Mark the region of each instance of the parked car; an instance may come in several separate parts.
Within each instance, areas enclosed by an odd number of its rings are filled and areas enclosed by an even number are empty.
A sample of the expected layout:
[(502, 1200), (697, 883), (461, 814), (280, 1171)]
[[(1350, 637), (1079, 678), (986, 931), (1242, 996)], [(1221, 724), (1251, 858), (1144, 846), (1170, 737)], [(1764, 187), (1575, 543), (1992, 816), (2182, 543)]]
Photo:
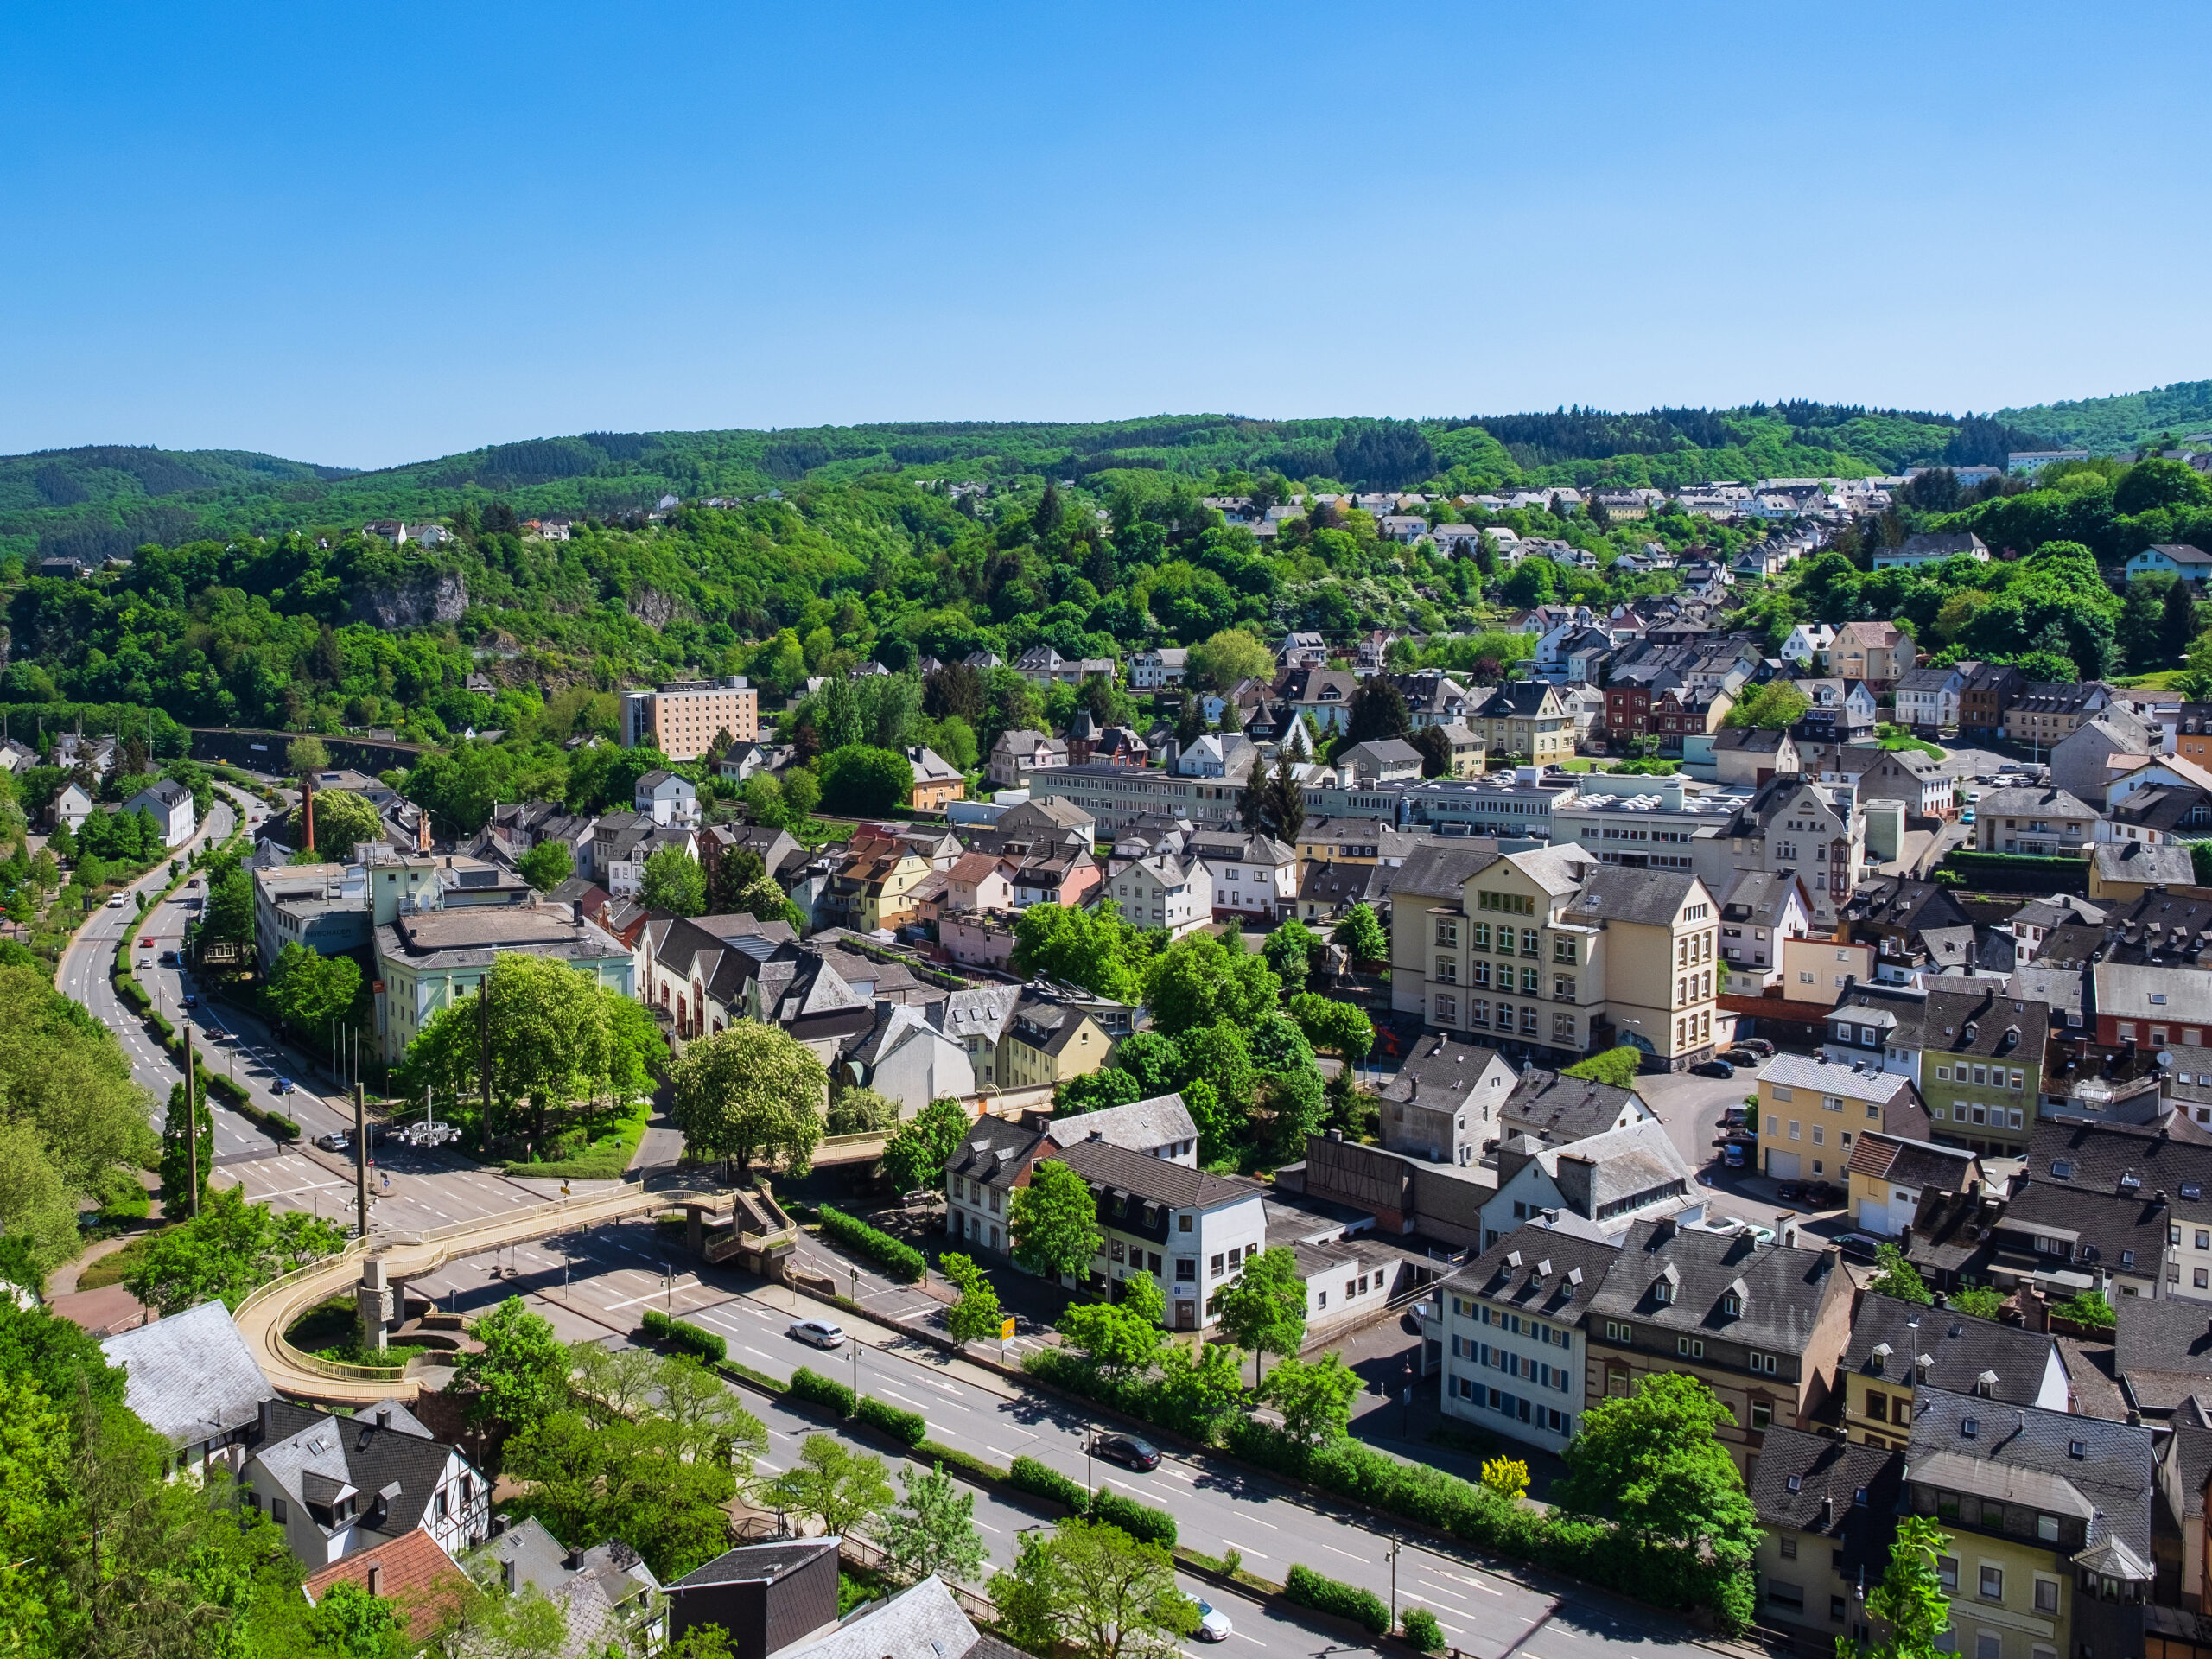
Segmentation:
[(836, 1324), (819, 1319), (806, 1319), (793, 1322), (788, 1328), (788, 1334), (804, 1342), (824, 1350), (835, 1350), (845, 1341), (845, 1334)]
[(1096, 1436), (1090, 1448), (1094, 1455), (1140, 1471), (1148, 1471), (1157, 1467), (1160, 1453), (1147, 1442), (1135, 1436), (1117, 1433)]
[(293, 1081), (286, 1077), (279, 1076), (274, 1081), (272, 1087), (273, 1092), (281, 1096), (295, 1092), (296, 1086)]
[(1721, 1058), (1731, 1064), (1741, 1067), (1755, 1067), (1761, 1063), (1762, 1058), (1749, 1049), (1739, 1046), (1729, 1049), (1724, 1052)]
[(1975, 807), (1970, 804), (1964, 808), (1961, 813), (1961, 823), (1973, 825), (1977, 820)]
[(1742, 1230), (1759, 1243), (1772, 1244), (1777, 1243), (1777, 1235), (1772, 1228), (1755, 1223), (1746, 1223)]
[(1721, 1147), (1722, 1160), (1726, 1168), (1740, 1170), (1749, 1166), (1750, 1147), (1741, 1141), (1730, 1141)]
[(1719, 1124), (1724, 1128), (1734, 1128), (1743, 1127), (1749, 1120), (1749, 1109), (1741, 1105), (1726, 1107), (1719, 1115)]
[(1780, 1183), (1777, 1191), (1777, 1202), (1802, 1202), (1804, 1195), (1804, 1187), (1802, 1182), (1791, 1180)]
[(343, 1153), (352, 1150), (351, 1136), (345, 1131), (334, 1131), (316, 1137), (314, 1143), (318, 1149), (334, 1153)]
[(1807, 1182), (1804, 1190), (1804, 1201), (1808, 1208), (1821, 1209), (1832, 1207), (1839, 1202), (1841, 1195), (1833, 1185), (1822, 1179)]
[(181, 999), (181, 1006), (188, 1010), (195, 1010), (199, 1005), (199, 999), (196, 994), (188, 994)]
[(1201, 1640), (1210, 1643), (1224, 1642), (1234, 1630), (1230, 1618), (1201, 1598), (1197, 1604), (1201, 1620), (1195, 1635)]
[(1774, 1044), (1765, 1039), (1755, 1038), (1742, 1038), (1736, 1040), (1734, 1046), (1750, 1052), (1763, 1059), (1771, 1058), (1776, 1052)]
[(1876, 1260), (1879, 1246), (1884, 1242), (1870, 1235), (1854, 1232), (1841, 1236), (1837, 1241), (1839, 1248), (1847, 1257), (1864, 1262), (1871, 1262)]
[(1723, 1079), (1732, 1078), (1735, 1074), (1735, 1067), (1726, 1060), (1713, 1059), (1694, 1065), (1689, 1070), (1695, 1075)]

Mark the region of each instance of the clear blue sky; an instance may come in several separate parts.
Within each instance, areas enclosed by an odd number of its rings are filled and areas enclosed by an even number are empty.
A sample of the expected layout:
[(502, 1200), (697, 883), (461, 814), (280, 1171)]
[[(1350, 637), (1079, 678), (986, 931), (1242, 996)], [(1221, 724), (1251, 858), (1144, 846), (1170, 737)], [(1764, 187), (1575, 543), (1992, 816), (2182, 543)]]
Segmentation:
[(327, 463), (383, 466), (499, 441), (569, 432), (947, 418), (1099, 418), (1171, 411), (1430, 415), (1800, 397), (1956, 410), (2106, 393), (2212, 374), (2212, 189), (2205, 183), (2212, 7), (2192, 5), (581, 5), (11, 6), (0, 29), (0, 452), (102, 441), (253, 448)]

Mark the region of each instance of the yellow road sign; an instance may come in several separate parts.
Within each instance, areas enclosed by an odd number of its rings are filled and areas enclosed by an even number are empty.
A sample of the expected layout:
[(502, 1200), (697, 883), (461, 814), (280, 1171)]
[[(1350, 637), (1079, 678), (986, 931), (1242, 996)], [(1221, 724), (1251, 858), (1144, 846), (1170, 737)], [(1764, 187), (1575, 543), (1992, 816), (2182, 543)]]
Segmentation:
[(1010, 1316), (1004, 1319), (1001, 1327), (1001, 1341), (1010, 1339), (1014, 1332), (1015, 1320), (1014, 1317)]

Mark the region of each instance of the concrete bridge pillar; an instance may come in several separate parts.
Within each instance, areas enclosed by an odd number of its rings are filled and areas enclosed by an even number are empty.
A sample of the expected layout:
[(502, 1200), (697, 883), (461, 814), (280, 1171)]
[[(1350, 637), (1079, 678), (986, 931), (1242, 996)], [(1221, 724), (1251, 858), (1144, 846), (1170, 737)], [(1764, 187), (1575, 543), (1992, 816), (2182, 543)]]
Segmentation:
[(394, 1287), (387, 1274), (386, 1263), (381, 1255), (365, 1257), (356, 1296), (361, 1347), (366, 1351), (383, 1352), (386, 1347), (386, 1331), (391, 1318)]

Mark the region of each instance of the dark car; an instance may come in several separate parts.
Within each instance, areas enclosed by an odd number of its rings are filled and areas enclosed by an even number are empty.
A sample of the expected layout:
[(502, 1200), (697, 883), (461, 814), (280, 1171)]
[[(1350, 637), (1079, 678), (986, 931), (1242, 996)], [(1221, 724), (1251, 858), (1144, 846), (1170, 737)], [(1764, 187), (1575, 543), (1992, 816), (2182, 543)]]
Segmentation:
[(1695, 1075), (1723, 1079), (1732, 1078), (1735, 1074), (1735, 1067), (1726, 1060), (1713, 1059), (1693, 1066), (1689, 1070)]
[(1847, 1257), (1863, 1262), (1875, 1262), (1882, 1241), (1864, 1233), (1849, 1233), (1842, 1236), (1837, 1242), (1841, 1251)]
[(1809, 1208), (1822, 1209), (1832, 1207), (1840, 1201), (1840, 1194), (1829, 1182), (1815, 1180), (1806, 1184), (1803, 1195), (1805, 1202)]
[(1739, 1104), (1725, 1108), (1719, 1117), (1719, 1125), (1724, 1128), (1736, 1128), (1743, 1127), (1749, 1120), (1749, 1109)]
[(1776, 1051), (1773, 1044), (1764, 1039), (1754, 1038), (1744, 1038), (1737, 1040), (1734, 1046), (1750, 1052), (1762, 1058), (1772, 1058)]
[(1749, 1049), (1738, 1046), (1725, 1052), (1720, 1058), (1733, 1065), (1743, 1067), (1756, 1067), (1763, 1058)]
[(1139, 1471), (1148, 1471), (1157, 1467), (1160, 1454), (1150, 1444), (1137, 1437), (1120, 1434), (1100, 1435), (1095, 1440), (1091, 1449), (1094, 1455)]
[(1777, 1188), (1777, 1198), (1778, 1202), (1802, 1202), (1804, 1196), (1804, 1186), (1801, 1181), (1783, 1181)]
[(287, 1095), (295, 1091), (296, 1084), (289, 1077), (279, 1076), (274, 1081), (272, 1087), (273, 1092), (279, 1095)]
[(199, 999), (195, 994), (187, 994), (182, 1000), (182, 1007), (188, 1010), (196, 1009), (199, 1005)]

